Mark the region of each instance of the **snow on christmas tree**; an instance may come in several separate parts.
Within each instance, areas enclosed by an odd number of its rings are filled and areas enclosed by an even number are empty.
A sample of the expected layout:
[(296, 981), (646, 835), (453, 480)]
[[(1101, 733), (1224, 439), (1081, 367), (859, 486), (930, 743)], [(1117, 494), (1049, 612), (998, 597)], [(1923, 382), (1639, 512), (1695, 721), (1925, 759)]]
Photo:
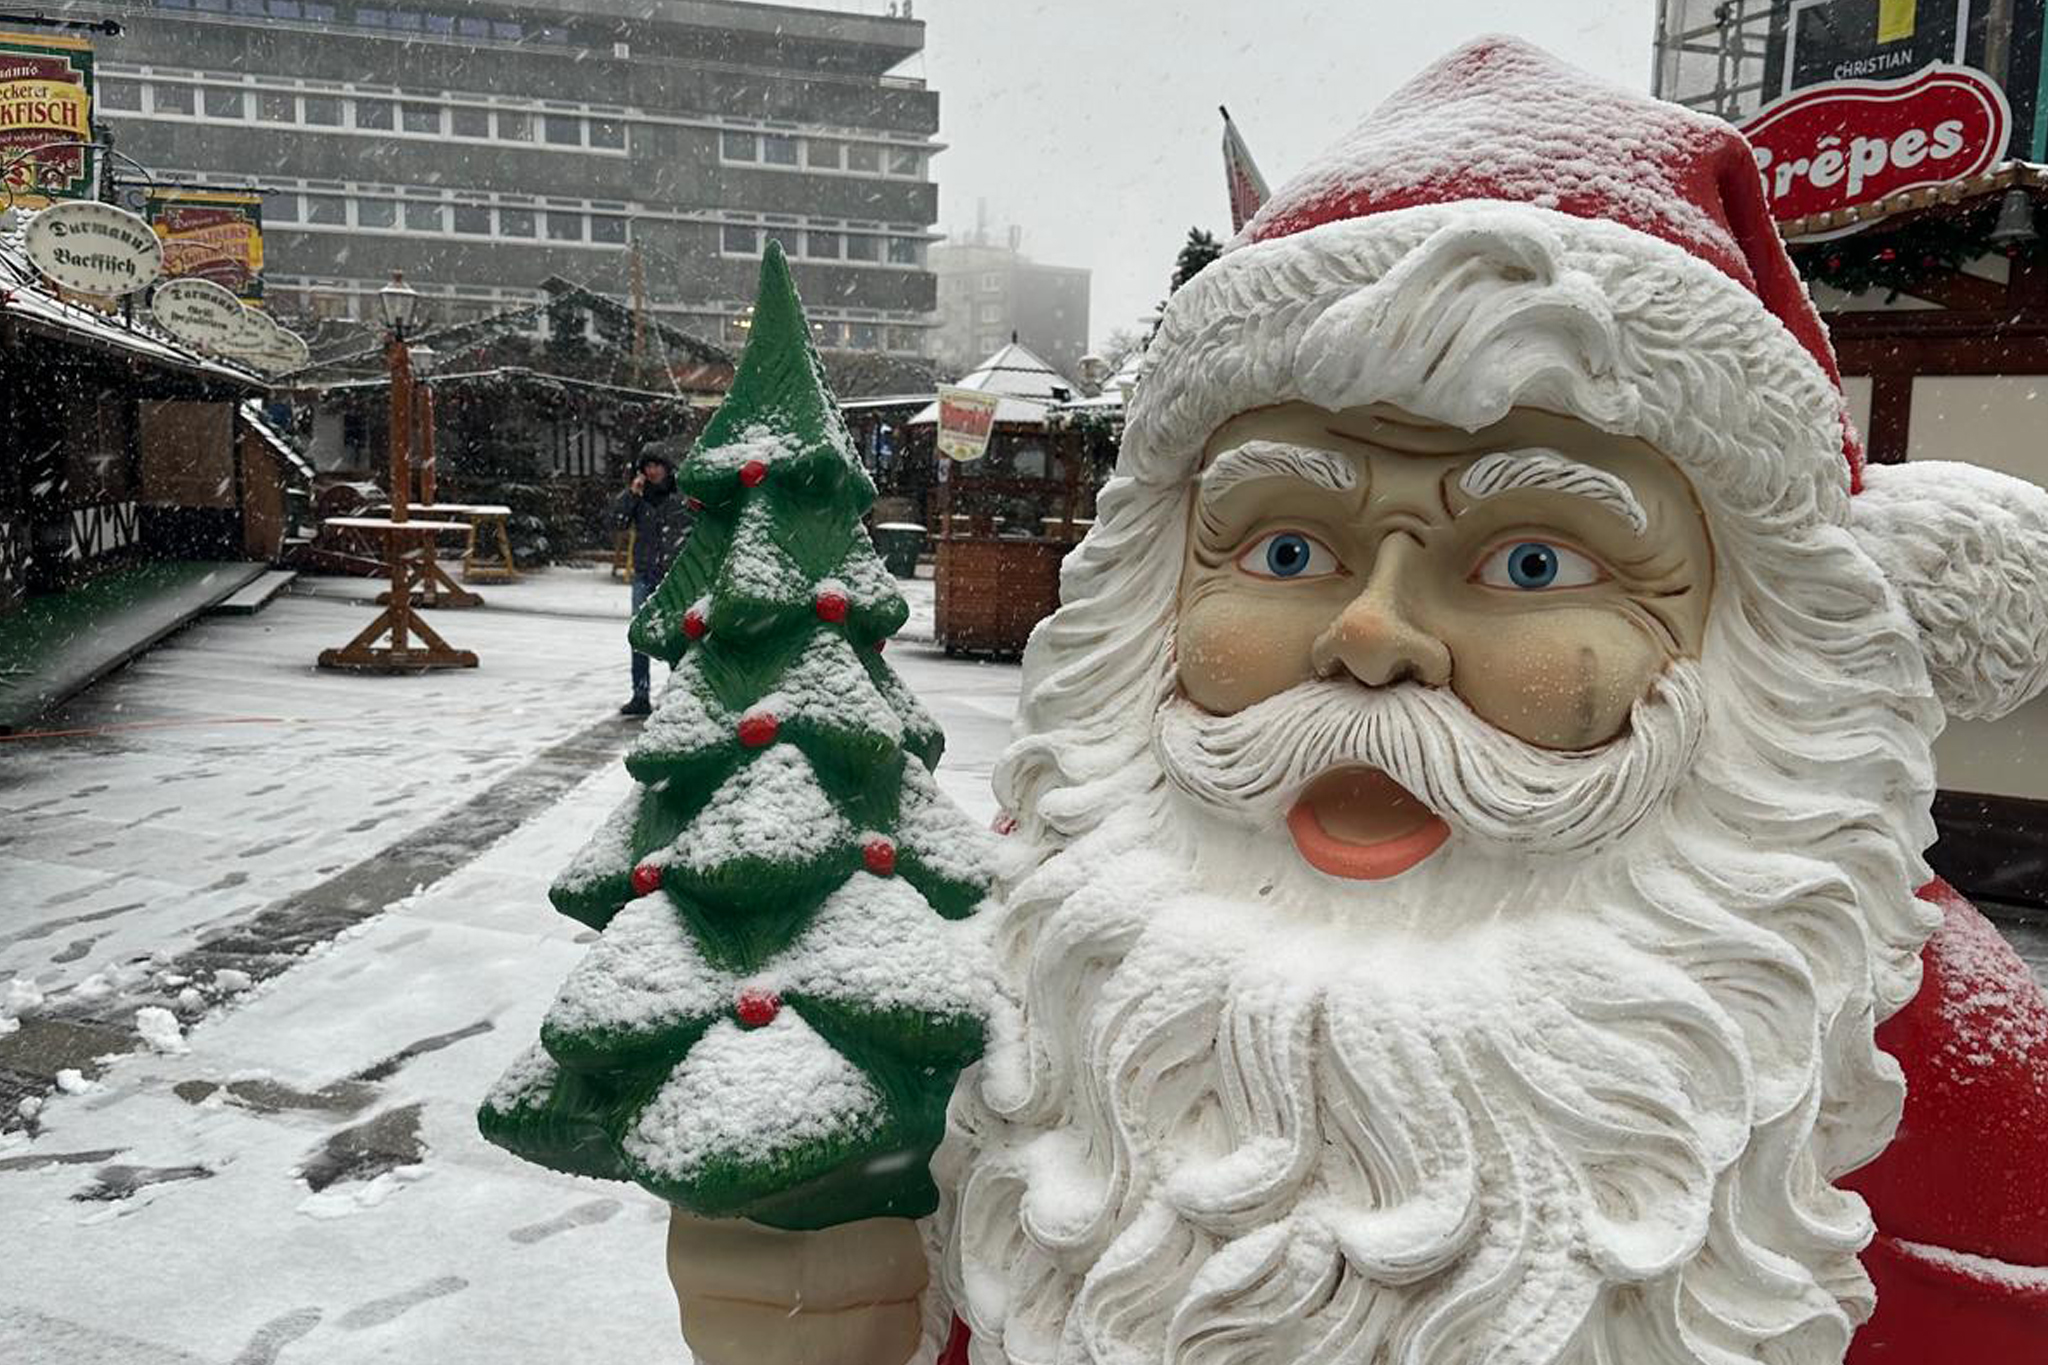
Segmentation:
[(674, 674), (625, 763), (640, 785), (558, 878), (550, 899), (602, 935), (560, 989), (534, 1046), (505, 1073), (479, 1111), (485, 1137), (530, 1161), (572, 1173), (632, 1180), (688, 1211), (805, 1230), (873, 1216), (923, 1216), (937, 1205), (928, 1166), (959, 1071), (981, 1053), (987, 972), (973, 913), (989, 887), (990, 840), (938, 791), (931, 775), (943, 735), (881, 656), (908, 611), (859, 522), (875, 495), (828, 389), (779, 245), (765, 254), (750, 343), (727, 398), (677, 473), (679, 489), (702, 505), (687, 548), (629, 627), (633, 646), (670, 662)]

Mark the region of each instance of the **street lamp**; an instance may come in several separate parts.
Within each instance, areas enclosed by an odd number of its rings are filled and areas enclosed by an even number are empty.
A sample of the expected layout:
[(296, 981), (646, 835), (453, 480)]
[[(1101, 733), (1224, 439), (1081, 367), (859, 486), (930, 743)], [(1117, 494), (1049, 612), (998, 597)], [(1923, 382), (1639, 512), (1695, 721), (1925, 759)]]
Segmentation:
[(404, 282), (402, 271), (394, 270), (391, 281), (379, 291), (377, 296), (380, 315), (388, 331), (401, 340), (410, 328), (417, 313), (420, 295)]

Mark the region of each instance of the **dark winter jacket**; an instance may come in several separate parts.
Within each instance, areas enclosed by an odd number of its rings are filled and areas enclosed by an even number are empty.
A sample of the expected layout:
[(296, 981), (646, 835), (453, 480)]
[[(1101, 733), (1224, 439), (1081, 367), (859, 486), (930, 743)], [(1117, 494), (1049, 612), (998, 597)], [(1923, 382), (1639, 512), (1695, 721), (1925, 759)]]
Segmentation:
[(633, 568), (636, 577), (655, 581), (664, 576), (685, 542), (694, 520), (684, 495), (678, 491), (672, 474), (658, 489), (649, 487), (646, 493), (622, 492), (613, 507), (614, 526), (634, 531)]

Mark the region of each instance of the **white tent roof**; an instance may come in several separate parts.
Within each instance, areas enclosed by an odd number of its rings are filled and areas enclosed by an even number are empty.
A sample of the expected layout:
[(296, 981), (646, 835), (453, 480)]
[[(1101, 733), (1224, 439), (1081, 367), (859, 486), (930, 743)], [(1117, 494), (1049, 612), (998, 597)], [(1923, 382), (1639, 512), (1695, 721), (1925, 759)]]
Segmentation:
[[(1011, 341), (952, 386), (1002, 395), (995, 416), (996, 423), (1043, 424), (1049, 406), (1072, 399), (1079, 387), (1022, 344)], [(934, 400), (910, 419), (910, 425), (931, 425), (937, 422), (938, 406)]]

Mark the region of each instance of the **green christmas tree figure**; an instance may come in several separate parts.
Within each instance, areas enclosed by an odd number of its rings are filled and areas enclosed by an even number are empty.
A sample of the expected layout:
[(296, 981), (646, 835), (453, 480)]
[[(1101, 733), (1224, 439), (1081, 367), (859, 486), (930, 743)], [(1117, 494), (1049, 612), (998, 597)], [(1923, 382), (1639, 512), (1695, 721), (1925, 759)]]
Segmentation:
[(883, 659), (883, 646), (909, 613), (859, 521), (876, 496), (827, 387), (781, 248), (771, 242), (763, 263), (751, 339), (729, 395), (677, 473), (679, 490), (702, 505), (686, 550), (629, 627), (633, 646), (670, 662), (674, 675), (625, 763), (639, 785), (556, 881), (554, 906), (602, 934), (561, 988), (532, 1047), (501, 1077), (479, 1112), (484, 1136), (526, 1159), (566, 1172), (634, 1181), (685, 1210), (804, 1230), (875, 1216), (924, 1216), (938, 1201), (927, 1167), (959, 1072), (982, 1051), (987, 972), (974, 912), (989, 887), (991, 840), (939, 792), (931, 775), (944, 742), (939, 728)]

